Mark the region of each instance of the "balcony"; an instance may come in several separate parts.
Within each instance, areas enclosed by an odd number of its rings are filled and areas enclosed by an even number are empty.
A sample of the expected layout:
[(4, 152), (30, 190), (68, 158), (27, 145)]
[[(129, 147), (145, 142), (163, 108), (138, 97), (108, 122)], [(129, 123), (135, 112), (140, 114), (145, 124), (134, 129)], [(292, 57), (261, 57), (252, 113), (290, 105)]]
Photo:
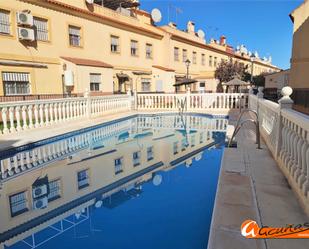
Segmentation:
[(135, 1), (129, 0), (115, 0), (117, 1), (111, 0), (95, 0), (94, 3), (94, 11), (101, 14), (106, 15), (110, 17), (115, 17), (115, 15), (119, 18), (118, 16), (120, 15), (122, 16), (136, 19), (136, 15), (133, 9), (139, 6), (139, 3)]

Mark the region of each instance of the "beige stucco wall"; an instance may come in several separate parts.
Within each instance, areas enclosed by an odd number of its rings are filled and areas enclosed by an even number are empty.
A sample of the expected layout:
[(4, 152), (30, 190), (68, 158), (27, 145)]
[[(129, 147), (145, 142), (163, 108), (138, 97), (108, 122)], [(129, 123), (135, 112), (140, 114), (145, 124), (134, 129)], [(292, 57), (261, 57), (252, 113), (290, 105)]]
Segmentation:
[(62, 63), (66, 65), (66, 69), (71, 71), (73, 72), (74, 80), (74, 84), (73, 93), (83, 93), (87, 90), (86, 89), (90, 91), (90, 74), (101, 74), (101, 79), (100, 92), (109, 93), (113, 93), (113, 69), (111, 68), (94, 67), (90, 66), (84, 66), (76, 65), (68, 61), (62, 59)]
[(268, 75), (265, 76), (265, 88), (276, 88), (279, 90), (280, 90), (284, 87), (289, 85), (289, 82), (290, 70), (286, 70)]
[(309, 88), (309, 45), (308, 47), (309, 41), (309, 2), (306, 1), (300, 6), (291, 14), (294, 19), (293, 40), (293, 47), (291, 63), (291, 67), (290, 86), (294, 88)]

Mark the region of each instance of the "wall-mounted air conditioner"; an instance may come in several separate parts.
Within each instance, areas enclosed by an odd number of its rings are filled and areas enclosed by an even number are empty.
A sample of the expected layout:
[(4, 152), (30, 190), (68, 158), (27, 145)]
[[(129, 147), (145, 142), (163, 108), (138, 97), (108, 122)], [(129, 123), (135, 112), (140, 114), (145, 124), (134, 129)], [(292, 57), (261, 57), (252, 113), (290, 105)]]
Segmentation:
[(33, 26), (33, 16), (31, 14), (24, 12), (17, 12), (17, 24), (20, 25)]
[(33, 187), (32, 194), (33, 198), (37, 198), (42, 196), (47, 195), (47, 185), (40, 185), (42, 186)]
[(48, 205), (48, 199), (49, 198), (46, 197), (38, 199), (33, 202), (33, 209), (35, 210), (39, 209), (43, 209), (47, 207)]
[(18, 30), (18, 34), (19, 40), (21, 40), (34, 41), (35, 39), (34, 30), (32, 29), (27, 28), (23, 28), (19, 27)]
[(64, 73), (64, 82), (65, 86), (74, 86), (74, 76), (73, 71), (69, 70), (65, 70)]

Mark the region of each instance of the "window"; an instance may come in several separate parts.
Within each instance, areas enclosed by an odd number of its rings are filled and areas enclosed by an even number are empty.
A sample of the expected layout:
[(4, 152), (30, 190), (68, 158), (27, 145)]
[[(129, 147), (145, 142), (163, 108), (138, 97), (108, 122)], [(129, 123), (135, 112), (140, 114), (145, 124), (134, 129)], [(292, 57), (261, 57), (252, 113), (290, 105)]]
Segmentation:
[(138, 56), (138, 42), (137, 41), (131, 40), (131, 56)]
[(27, 196), (27, 192), (25, 191), (18, 193), (10, 196), (9, 199), (10, 205), (11, 217), (13, 217), (21, 214), (28, 211), (28, 205)]
[(149, 147), (147, 149), (147, 160), (149, 161), (153, 160), (154, 156), (153, 158), (153, 146)]
[(175, 47), (174, 50), (174, 59), (175, 61), (179, 61), (179, 48)]
[(201, 59), (201, 64), (204, 65), (205, 65), (205, 54), (202, 54)]
[(47, 41), (49, 40), (48, 27), (48, 20), (40, 18), (34, 17), (34, 23), (35, 29), (36, 39), (40, 41)]
[(209, 67), (212, 67), (213, 63), (213, 57), (211, 56), (209, 56)]
[(119, 53), (120, 51), (119, 37), (115, 36), (111, 36), (111, 52), (114, 53)]
[(89, 186), (89, 171), (88, 169), (86, 170), (79, 171), (77, 174), (78, 186), (78, 188), (79, 190), (85, 188)]
[(142, 78), (141, 81), (142, 92), (150, 92), (151, 90), (151, 79), (147, 78)]
[(173, 145), (173, 153), (174, 155), (178, 154), (178, 142), (174, 142)]
[(69, 40), (70, 46), (81, 47), (81, 28), (79, 27), (69, 25)]
[(101, 79), (101, 74), (90, 73), (90, 91), (100, 91)]
[(204, 140), (204, 133), (202, 132), (201, 134), (200, 132), (199, 139), (200, 144), (202, 144)]
[(181, 150), (184, 151), (185, 150), (187, 146), (187, 142), (186, 138), (183, 138), (182, 141), (181, 146)]
[(148, 59), (152, 59), (153, 57), (153, 49), (152, 44), (146, 44), (146, 58)]
[(122, 172), (123, 172), (123, 157), (119, 158), (118, 158), (114, 160), (115, 172), (116, 175)]
[(187, 50), (185, 49), (183, 49), (183, 61), (184, 63), (187, 59)]
[(191, 136), (191, 147), (194, 147), (195, 145), (195, 136), (193, 136), (195, 135)]
[(205, 82), (203, 81), (204, 82), (200, 82), (200, 88), (205, 88)]
[(30, 94), (30, 77), (29, 73), (6, 72), (5, 72), (3, 72), (2, 75), (4, 89), (4, 93), (6, 96), (9, 95), (23, 95)]
[(217, 57), (214, 57), (214, 67), (217, 67)]
[(50, 191), (48, 197), (48, 201), (50, 202), (55, 200), (61, 197), (60, 190), (60, 179), (56, 180), (49, 182), (49, 189)]
[(197, 64), (197, 53), (195, 52), (193, 52), (192, 56), (193, 64)]
[(10, 12), (5, 10), (1, 10), (0, 8), (0, 34), (4, 34), (7, 35), (11, 34), (10, 19)]
[(133, 155), (133, 164), (134, 168), (135, 166), (139, 166), (140, 165), (140, 161), (141, 153), (139, 150), (138, 152), (134, 152)]

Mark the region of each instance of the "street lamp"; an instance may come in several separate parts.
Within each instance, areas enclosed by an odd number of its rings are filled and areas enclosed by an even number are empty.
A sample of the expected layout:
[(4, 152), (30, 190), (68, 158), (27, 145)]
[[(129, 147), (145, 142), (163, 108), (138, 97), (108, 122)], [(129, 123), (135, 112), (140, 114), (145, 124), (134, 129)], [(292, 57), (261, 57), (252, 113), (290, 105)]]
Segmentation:
[(253, 53), (250, 58), (251, 62), (251, 84), (253, 84), (253, 80), (254, 66), (255, 56)]
[(189, 79), (189, 69), (191, 62), (188, 58), (185, 62), (185, 64), (187, 68), (187, 79)]

